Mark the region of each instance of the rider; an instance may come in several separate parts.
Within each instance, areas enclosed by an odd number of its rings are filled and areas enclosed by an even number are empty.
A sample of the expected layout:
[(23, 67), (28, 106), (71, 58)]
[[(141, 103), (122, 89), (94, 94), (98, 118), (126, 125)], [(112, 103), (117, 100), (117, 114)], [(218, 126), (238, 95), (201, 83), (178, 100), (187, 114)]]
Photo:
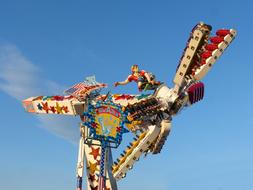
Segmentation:
[(118, 82), (114, 83), (114, 86), (117, 87), (119, 85), (124, 85), (128, 84), (128, 83), (133, 81), (137, 82), (138, 87), (139, 91), (141, 91), (145, 88), (147, 84), (155, 85), (159, 85), (161, 83), (156, 81), (155, 80), (155, 76), (151, 73), (147, 72), (143, 70), (139, 71), (139, 67), (136, 64), (131, 67), (132, 74), (128, 76), (126, 80), (121, 82)]

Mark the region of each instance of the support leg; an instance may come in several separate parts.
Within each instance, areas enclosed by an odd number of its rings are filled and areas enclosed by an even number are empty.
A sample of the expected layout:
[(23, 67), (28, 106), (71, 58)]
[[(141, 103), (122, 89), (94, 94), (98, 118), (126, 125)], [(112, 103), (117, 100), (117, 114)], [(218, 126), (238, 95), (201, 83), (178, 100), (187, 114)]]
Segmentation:
[[(102, 155), (101, 157), (102, 150), (101, 146), (94, 145), (90, 145), (84, 144), (85, 150), (86, 166), (87, 182), (87, 190), (98, 190), (99, 186), (99, 182), (100, 170)], [(117, 190), (116, 180), (114, 178), (112, 174), (111, 168), (112, 166), (112, 157), (111, 153), (110, 148), (106, 148), (106, 151), (104, 159), (104, 169), (105, 183), (104, 181), (105, 186), (104, 190)]]
[(82, 190), (82, 181), (84, 169), (84, 152), (85, 154), (84, 149), (84, 139), (82, 136), (79, 142), (79, 146), (78, 159), (76, 172), (77, 182), (77, 190)]

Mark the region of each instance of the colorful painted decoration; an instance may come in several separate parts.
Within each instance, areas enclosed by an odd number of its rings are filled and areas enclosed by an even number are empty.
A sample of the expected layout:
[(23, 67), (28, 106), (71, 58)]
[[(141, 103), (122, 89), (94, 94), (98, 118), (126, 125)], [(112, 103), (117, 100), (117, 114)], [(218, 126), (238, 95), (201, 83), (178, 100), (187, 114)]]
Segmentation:
[(103, 141), (107, 142), (114, 143), (118, 146), (120, 143), (122, 139), (122, 134), (128, 132), (128, 130), (124, 127), (124, 123), (127, 122), (127, 112), (123, 112), (121, 106), (116, 104), (112, 102), (112, 97), (108, 95), (108, 98), (104, 101), (99, 100), (95, 105), (89, 104), (88, 107), (88, 111), (83, 114), (86, 118), (85, 122), (83, 122), (83, 125), (88, 127), (90, 130), (90, 137), (95, 140)]
[(50, 108), (48, 107), (48, 103), (46, 102), (44, 103), (43, 101), (42, 104), (43, 110), (45, 110), (47, 114), (49, 112)]
[(62, 111), (62, 107), (58, 104), (60, 103), (56, 102), (56, 107), (55, 108), (57, 112), (57, 114), (62, 114), (63, 112)]
[(43, 108), (40, 103), (38, 105), (37, 103), (37, 107), (39, 110), (43, 110), (41, 109)]
[(97, 171), (97, 163), (91, 163), (89, 160), (89, 169), (91, 174), (92, 174), (96, 173), (94, 172)]
[(115, 100), (119, 100), (124, 99), (122, 100), (126, 99), (127, 100), (135, 98), (135, 96), (126, 94), (121, 94), (123, 95), (119, 95), (115, 97), (115, 94), (114, 96)]
[(92, 183), (95, 179), (95, 175), (89, 174), (89, 178), (88, 178)]
[(100, 154), (100, 148), (98, 147), (99, 148), (95, 148), (91, 147), (91, 152), (89, 154), (93, 156), (96, 161), (97, 158)]
[(50, 106), (50, 111), (53, 113), (57, 112), (56, 111), (54, 106)]
[(62, 106), (62, 110), (66, 113), (70, 112), (69, 111), (67, 106)]

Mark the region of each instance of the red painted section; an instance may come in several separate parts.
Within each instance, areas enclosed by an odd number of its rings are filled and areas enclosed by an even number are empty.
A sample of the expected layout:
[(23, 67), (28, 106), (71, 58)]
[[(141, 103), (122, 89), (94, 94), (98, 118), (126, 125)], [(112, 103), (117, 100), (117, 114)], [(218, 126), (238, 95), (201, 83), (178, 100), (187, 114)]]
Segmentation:
[(193, 104), (203, 99), (204, 95), (204, 84), (201, 82), (197, 82), (199, 83), (196, 83), (189, 87), (188, 92), (187, 90), (188, 94), (190, 103)]
[(206, 59), (202, 59), (201, 63), (202, 65), (206, 64)]
[(212, 57), (212, 52), (208, 51), (204, 52), (201, 54), (202, 59), (206, 59), (210, 57), (211, 55)]
[(221, 37), (223, 37), (227, 35), (228, 34), (230, 34), (230, 31), (227, 29), (219, 29), (221, 30), (217, 30), (216, 35), (217, 35)]
[(127, 100), (135, 98), (135, 96), (124, 94), (121, 95), (116, 97), (115, 100), (121, 100), (122, 98), (122, 100), (126, 99)]
[(218, 45), (216, 44), (207, 44), (205, 47), (205, 49), (209, 51), (213, 51), (217, 49), (218, 49)]
[(224, 41), (224, 39), (218, 36), (214, 36), (216, 37), (210, 37), (210, 41), (214, 44), (218, 44)]

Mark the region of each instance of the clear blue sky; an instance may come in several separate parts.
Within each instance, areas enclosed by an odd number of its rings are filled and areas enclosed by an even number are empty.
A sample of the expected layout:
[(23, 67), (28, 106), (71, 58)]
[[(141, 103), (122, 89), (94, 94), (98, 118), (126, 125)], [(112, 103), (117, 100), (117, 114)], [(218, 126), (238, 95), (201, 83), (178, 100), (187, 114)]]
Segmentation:
[[(173, 130), (161, 154), (142, 158), (119, 184), (119, 190), (137, 190), (141, 189), (178, 190), (186, 189), (191, 190), (253, 190), (253, 148), (252, 73), (252, 57), (253, 4), (249, 1), (181, 1), (128, 0), (88, 1), (83, 0), (69, 1), (11, 1), (0, 0), (0, 112), (1, 118), (0, 149), (0, 189), (11, 190), (51, 190), (56, 189), (67, 190), (76, 188), (75, 171), (77, 156), (78, 118), (64, 117), (39, 117), (26, 113), (21, 106), (21, 100), (29, 96), (45, 94), (46, 95), (61, 94), (64, 89), (94, 73), (98, 80), (110, 84), (123, 79), (128, 75), (130, 66), (136, 63), (146, 70), (152, 71), (161, 80), (171, 86), (177, 64), (191, 29), (197, 22), (202, 21), (212, 25), (214, 30), (224, 27), (237, 29), (238, 36), (203, 81), (206, 88), (204, 100), (185, 110), (173, 120)], [(111, 84), (110, 89), (116, 93), (137, 93), (136, 86), (131, 84), (127, 86), (114, 89)], [(124, 144), (130, 140), (131, 135), (127, 134)], [(114, 150), (116, 156), (119, 150)]]

